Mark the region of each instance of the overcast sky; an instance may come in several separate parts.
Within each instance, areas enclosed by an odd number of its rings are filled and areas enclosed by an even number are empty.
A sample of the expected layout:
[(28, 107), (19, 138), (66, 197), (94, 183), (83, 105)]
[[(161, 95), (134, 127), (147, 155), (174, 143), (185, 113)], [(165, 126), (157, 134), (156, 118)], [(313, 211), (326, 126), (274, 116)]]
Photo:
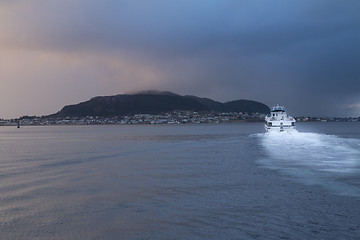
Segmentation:
[(284, 105), (292, 115), (331, 116), (360, 116), (360, 0), (354, 0), (155, 0), (0, 0), (0, 118), (9, 118), (27, 115), (45, 115), (57, 112), (65, 105), (77, 103), (101, 95), (110, 95), (143, 90), (166, 90), (185, 95), (195, 95), (221, 101), (244, 99), (256, 100), (271, 106), (277, 103)]

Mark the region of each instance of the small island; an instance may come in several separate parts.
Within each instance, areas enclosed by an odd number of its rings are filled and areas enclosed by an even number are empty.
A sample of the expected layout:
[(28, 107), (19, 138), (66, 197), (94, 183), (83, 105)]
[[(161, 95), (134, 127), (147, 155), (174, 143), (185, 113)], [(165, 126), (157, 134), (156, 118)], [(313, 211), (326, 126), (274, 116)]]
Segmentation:
[[(202, 98), (195, 96), (182, 96), (171, 92), (149, 91), (145, 91), (133, 94), (121, 94), (113, 96), (107, 96), (95, 97), (87, 101), (72, 105), (66, 106), (56, 113), (44, 116), (24, 116), (14, 119), (0, 119), (0, 126), (16, 126), (19, 122), (23, 125), (101, 125), (107, 124), (112, 125), (154, 124), (209, 124), (247, 122), (262, 122), (271, 109), (266, 105), (256, 101), (242, 99), (223, 103), (207, 98)], [(360, 122), (360, 118), (351, 118), (309, 117), (302, 116), (294, 118), (299, 122), (327, 122), (331, 121), (342, 122)]]
[(269, 107), (262, 103), (255, 101), (242, 99), (223, 103), (207, 98), (203, 98), (188, 95), (183, 96), (170, 92), (148, 91), (131, 94), (121, 94), (113, 96), (107, 96), (95, 97), (87, 101), (72, 105), (65, 106), (57, 113), (45, 116), (24, 116), (16, 119), (0, 120), (0, 125), (17, 125), (19, 121), (24, 125), (63, 125), (67, 124), (80, 125), (119, 124), (185, 124), (243, 122), (252, 122), (263, 121), (264, 117), (269, 111)]

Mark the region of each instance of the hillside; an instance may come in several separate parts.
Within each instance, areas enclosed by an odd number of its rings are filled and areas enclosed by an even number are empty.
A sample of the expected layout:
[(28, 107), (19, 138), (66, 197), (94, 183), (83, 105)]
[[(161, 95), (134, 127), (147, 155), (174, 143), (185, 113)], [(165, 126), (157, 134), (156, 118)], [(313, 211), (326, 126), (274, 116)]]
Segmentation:
[(121, 94), (113, 96), (109, 96), (95, 97), (87, 101), (78, 104), (66, 106), (53, 116), (62, 117), (102, 116), (119, 116), (144, 113), (155, 114), (173, 111), (175, 110), (190, 111), (226, 112), (245, 112), (252, 113), (256, 112), (263, 113), (268, 113), (270, 109), (266, 105), (259, 102), (248, 100), (238, 100), (224, 103), (218, 102), (208, 98), (201, 98), (194, 96), (183, 96), (168, 92), (147, 91), (133, 94)]

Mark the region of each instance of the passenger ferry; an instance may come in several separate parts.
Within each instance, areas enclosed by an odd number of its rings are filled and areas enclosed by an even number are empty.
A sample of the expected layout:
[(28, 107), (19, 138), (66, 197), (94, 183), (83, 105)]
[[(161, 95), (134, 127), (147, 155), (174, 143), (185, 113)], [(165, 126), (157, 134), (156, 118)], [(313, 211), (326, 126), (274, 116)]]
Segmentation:
[(265, 128), (266, 132), (270, 132), (274, 131), (276, 132), (291, 131), (295, 130), (295, 124), (296, 120), (292, 117), (288, 115), (284, 107), (278, 104), (272, 108), (270, 112), (270, 114), (265, 117)]

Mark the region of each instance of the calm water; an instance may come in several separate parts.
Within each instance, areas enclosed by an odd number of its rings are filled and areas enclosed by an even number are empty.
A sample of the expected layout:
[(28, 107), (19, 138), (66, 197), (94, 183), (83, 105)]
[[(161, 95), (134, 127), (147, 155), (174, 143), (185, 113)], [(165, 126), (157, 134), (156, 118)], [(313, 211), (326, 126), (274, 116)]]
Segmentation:
[(290, 134), (265, 134), (263, 124), (152, 126), (83, 126), (23, 127), (19, 129), (12, 127), (0, 127), (0, 239), (355, 239), (360, 237), (360, 123), (298, 123), (298, 132)]

